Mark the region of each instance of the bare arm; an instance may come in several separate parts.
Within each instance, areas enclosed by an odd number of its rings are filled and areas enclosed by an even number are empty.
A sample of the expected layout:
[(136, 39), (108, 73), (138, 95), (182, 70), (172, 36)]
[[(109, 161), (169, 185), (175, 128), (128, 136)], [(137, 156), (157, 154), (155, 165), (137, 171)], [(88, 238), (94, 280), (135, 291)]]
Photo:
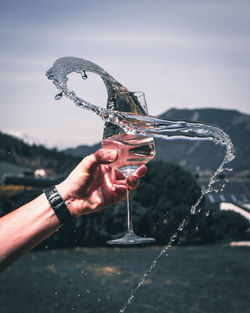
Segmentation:
[[(98, 150), (96, 153), (89, 156), (84, 159), (61, 184), (57, 185), (57, 189), (66, 203), (69, 203), (68, 208), (71, 214), (77, 218), (82, 215), (94, 212), (100, 209), (122, 200), (126, 198), (126, 191), (128, 187), (133, 189), (137, 187), (138, 183), (138, 178), (144, 175), (146, 171), (146, 167), (141, 167), (137, 172), (135, 176), (129, 176), (126, 181), (121, 173), (111, 168), (108, 164), (112, 163), (117, 157), (116, 151), (106, 150)], [(47, 200), (45, 194), (41, 194), (40, 196), (16, 210), (5, 216), (0, 219), (0, 271), (7, 267), (21, 256), (52, 234), (61, 227), (61, 224)]]
[(50, 206), (44, 193), (32, 201), (0, 219), (0, 271), (3, 270), (12, 263), (19, 257), (31, 249), (52, 234), (61, 227), (59, 221)]

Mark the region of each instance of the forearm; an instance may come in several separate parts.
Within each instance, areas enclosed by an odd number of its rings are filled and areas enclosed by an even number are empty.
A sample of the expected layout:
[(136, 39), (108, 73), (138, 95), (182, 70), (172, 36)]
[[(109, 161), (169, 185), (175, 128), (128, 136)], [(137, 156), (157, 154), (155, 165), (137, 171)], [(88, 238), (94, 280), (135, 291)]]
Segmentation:
[(0, 219), (0, 271), (3, 270), (21, 256), (52, 234), (60, 227), (60, 223), (53, 210), (50, 206), (44, 193), (32, 201)]
[[(129, 176), (126, 181), (122, 174), (108, 165), (115, 161), (118, 155), (116, 151), (112, 150), (99, 149), (96, 153), (86, 157), (79, 164), (63, 182), (55, 187), (63, 200), (67, 204), (66, 213), (60, 210), (65, 210), (64, 205), (58, 206), (56, 198), (46, 198), (45, 194), (41, 195), (34, 200), (0, 219), (0, 271), (4, 269), (20, 257), (53, 233), (60, 227), (61, 223), (66, 223), (69, 219), (68, 213), (75, 218), (85, 214), (91, 213), (125, 199), (128, 187), (134, 189), (138, 184), (138, 177), (142, 177), (145, 174), (146, 166), (139, 168), (134, 176)], [(57, 216), (48, 201), (49, 200), (52, 206), (56, 208)]]

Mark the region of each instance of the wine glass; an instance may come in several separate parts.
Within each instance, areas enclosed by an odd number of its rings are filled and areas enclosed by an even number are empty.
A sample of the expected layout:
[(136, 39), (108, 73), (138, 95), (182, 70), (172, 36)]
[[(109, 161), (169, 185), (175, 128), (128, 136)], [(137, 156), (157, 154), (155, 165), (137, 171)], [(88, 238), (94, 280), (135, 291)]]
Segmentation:
[[(105, 124), (102, 148), (116, 150), (118, 153), (118, 157), (116, 161), (111, 164), (112, 167), (119, 170), (126, 178), (137, 170), (141, 166), (149, 162), (155, 155), (155, 150), (153, 138), (139, 135), (127, 134), (119, 127), (109, 123)], [(155, 238), (138, 237), (134, 232), (132, 222), (132, 202), (131, 191), (128, 187), (127, 192), (127, 233), (121, 238), (107, 241), (108, 244), (126, 245), (150, 243), (155, 241)], [(134, 113), (147, 114), (147, 107), (144, 93), (140, 92), (127, 92), (124, 99), (124, 93), (123, 96), (123, 100), (120, 99), (121, 106), (116, 102), (116, 110), (123, 106), (124, 109), (124, 101), (129, 102), (129, 109)], [(125, 107), (128, 111), (128, 106)]]

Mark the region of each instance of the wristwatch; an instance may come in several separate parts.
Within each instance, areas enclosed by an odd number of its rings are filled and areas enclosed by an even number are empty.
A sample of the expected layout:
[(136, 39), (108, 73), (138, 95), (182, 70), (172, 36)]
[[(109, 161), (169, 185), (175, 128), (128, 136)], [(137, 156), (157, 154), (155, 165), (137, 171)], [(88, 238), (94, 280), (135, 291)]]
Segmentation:
[(49, 203), (59, 220), (62, 225), (67, 227), (71, 226), (71, 227), (75, 226), (76, 218), (71, 215), (69, 210), (66, 204), (57, 190), (55, 186), (53, 186), (43, 191), (44, 192)]

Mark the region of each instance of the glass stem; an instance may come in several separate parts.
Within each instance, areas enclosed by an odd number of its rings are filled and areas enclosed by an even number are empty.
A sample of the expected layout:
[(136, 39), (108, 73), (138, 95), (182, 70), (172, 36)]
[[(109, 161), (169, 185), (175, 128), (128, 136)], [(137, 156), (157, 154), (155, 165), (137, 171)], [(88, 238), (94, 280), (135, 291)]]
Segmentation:
[(132, 197), (130, 188), (128, 188), (127, 191), (127, 216), (128, 220), (127, 221), (128, 229), (128, 233), (134, 233), (133, 229), (132, 220)]

